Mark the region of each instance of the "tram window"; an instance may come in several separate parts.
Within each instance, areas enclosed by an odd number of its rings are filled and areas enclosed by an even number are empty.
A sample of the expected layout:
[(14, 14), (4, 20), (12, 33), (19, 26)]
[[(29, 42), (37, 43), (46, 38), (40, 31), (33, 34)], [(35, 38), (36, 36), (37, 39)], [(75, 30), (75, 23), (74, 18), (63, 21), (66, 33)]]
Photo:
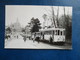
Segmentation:
[(53, 33), (54, 35), (54, 31), (53, 29)]
[(49, 33), (49, 31), (47, 31), (47, 36)]
[(55, 35), (57, 35), (57, 30), (54, 31)]
[(47, 34), (45, 35), (48, 35), (48, 31), (44, 32)]
[(54, 34), (56, 35), (56, 30), (54, 30)]
[(42, 36), (42, 31), (41, 34)]
[(59, 34), (59, 29), (58, 31), (58, 36)]
[(56, 35), (58, 35), (57, 29), (56, 31)]
[(57, 29), (55, 32), (55, 35), (57, 35)]
[(48, 32), (46, 31), (45, 30), (44, 34), (48, 35)]
[(62, 36), (62, 32), (61, 30), (61, 34)]
[(34, 35), (36, 36), (36, 32)]
[(56, 30), (56, 35), (58, 35), (58, 30)]

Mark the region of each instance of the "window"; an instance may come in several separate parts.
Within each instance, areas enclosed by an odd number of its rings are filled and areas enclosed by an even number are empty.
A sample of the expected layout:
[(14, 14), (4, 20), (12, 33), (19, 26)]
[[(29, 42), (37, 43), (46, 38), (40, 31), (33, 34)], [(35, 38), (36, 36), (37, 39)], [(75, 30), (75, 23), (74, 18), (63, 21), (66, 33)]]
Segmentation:
[(54, 29), (53, 31), (53, 36), (54, 34)]
[(59, 34), (59, 29), (58, 31), (58, 36)]
[(41, 34), (42, 36), (42, 31)]
[(61, 30), (61, 34), (62, 36), (62, 32)]
[(57, 35), (57, 30), (54, 30), (55, 35)]

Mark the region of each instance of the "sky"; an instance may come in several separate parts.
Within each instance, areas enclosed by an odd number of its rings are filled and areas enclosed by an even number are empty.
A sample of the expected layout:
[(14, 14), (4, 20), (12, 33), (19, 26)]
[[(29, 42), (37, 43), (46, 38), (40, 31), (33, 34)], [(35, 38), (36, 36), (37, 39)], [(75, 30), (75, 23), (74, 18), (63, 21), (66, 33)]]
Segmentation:
[[(43, 16), (43, 14), (51, 15), (51, 6), (47, 6), (33, 5), (6, 5), (5, 8), (5, 25), (7, 26), (16, 22), (17, 20), (17, 18), (22, 27), (25, 27), (27, 24), (28, 26), (28, 24), (30, 21), (32, 17), (37, 18), (39, 19), (41, 24), (43, 25), (44, 20), (42, 16)], [(68, 13), (70, 15), (72, 15), (72, 7), (68, 6), (66, 7), (65, 8), (66, 12), (65, 10), (66, 15)], [(64, 14), (63, 7), (64, 6), (59, 6), (59, 16), (62, 16), (60, 15)], [(54, 8), (54, 12), (56, 16), (57, 14), (57, 12), (58, 6), (53, 6)]]

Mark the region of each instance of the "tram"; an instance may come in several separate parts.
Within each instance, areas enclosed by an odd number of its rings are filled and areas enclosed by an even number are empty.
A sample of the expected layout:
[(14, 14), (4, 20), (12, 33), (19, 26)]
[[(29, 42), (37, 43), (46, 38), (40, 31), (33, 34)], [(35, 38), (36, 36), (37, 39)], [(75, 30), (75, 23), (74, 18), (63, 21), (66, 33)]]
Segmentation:
[(65, 29), (63, 28), (50, 28), (46, 29), (42, 29), (38, 32), (33, 33), (32, 36), (32, 37), (34, 40), (38, 38), (40, 40), (45, 40), (51, 43), (53, 43), (64, 44), (65, 42)]

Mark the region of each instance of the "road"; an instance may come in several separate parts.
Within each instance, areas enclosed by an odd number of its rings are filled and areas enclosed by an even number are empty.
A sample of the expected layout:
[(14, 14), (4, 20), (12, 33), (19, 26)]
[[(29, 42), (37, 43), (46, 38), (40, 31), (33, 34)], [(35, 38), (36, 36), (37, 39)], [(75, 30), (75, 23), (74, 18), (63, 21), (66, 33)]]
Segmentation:
[(25, 43), (22, 36), (19, 36), (18, 40), (17, 38), (13, 38), (5, 42), (5, 48), (10, 49), (71, 49), (71, 46), (60, 46), (47, 44), (42, 42), (38, 43), (37, 41), (33, 42), (33, 40), (26, 39), (26, 41)]

